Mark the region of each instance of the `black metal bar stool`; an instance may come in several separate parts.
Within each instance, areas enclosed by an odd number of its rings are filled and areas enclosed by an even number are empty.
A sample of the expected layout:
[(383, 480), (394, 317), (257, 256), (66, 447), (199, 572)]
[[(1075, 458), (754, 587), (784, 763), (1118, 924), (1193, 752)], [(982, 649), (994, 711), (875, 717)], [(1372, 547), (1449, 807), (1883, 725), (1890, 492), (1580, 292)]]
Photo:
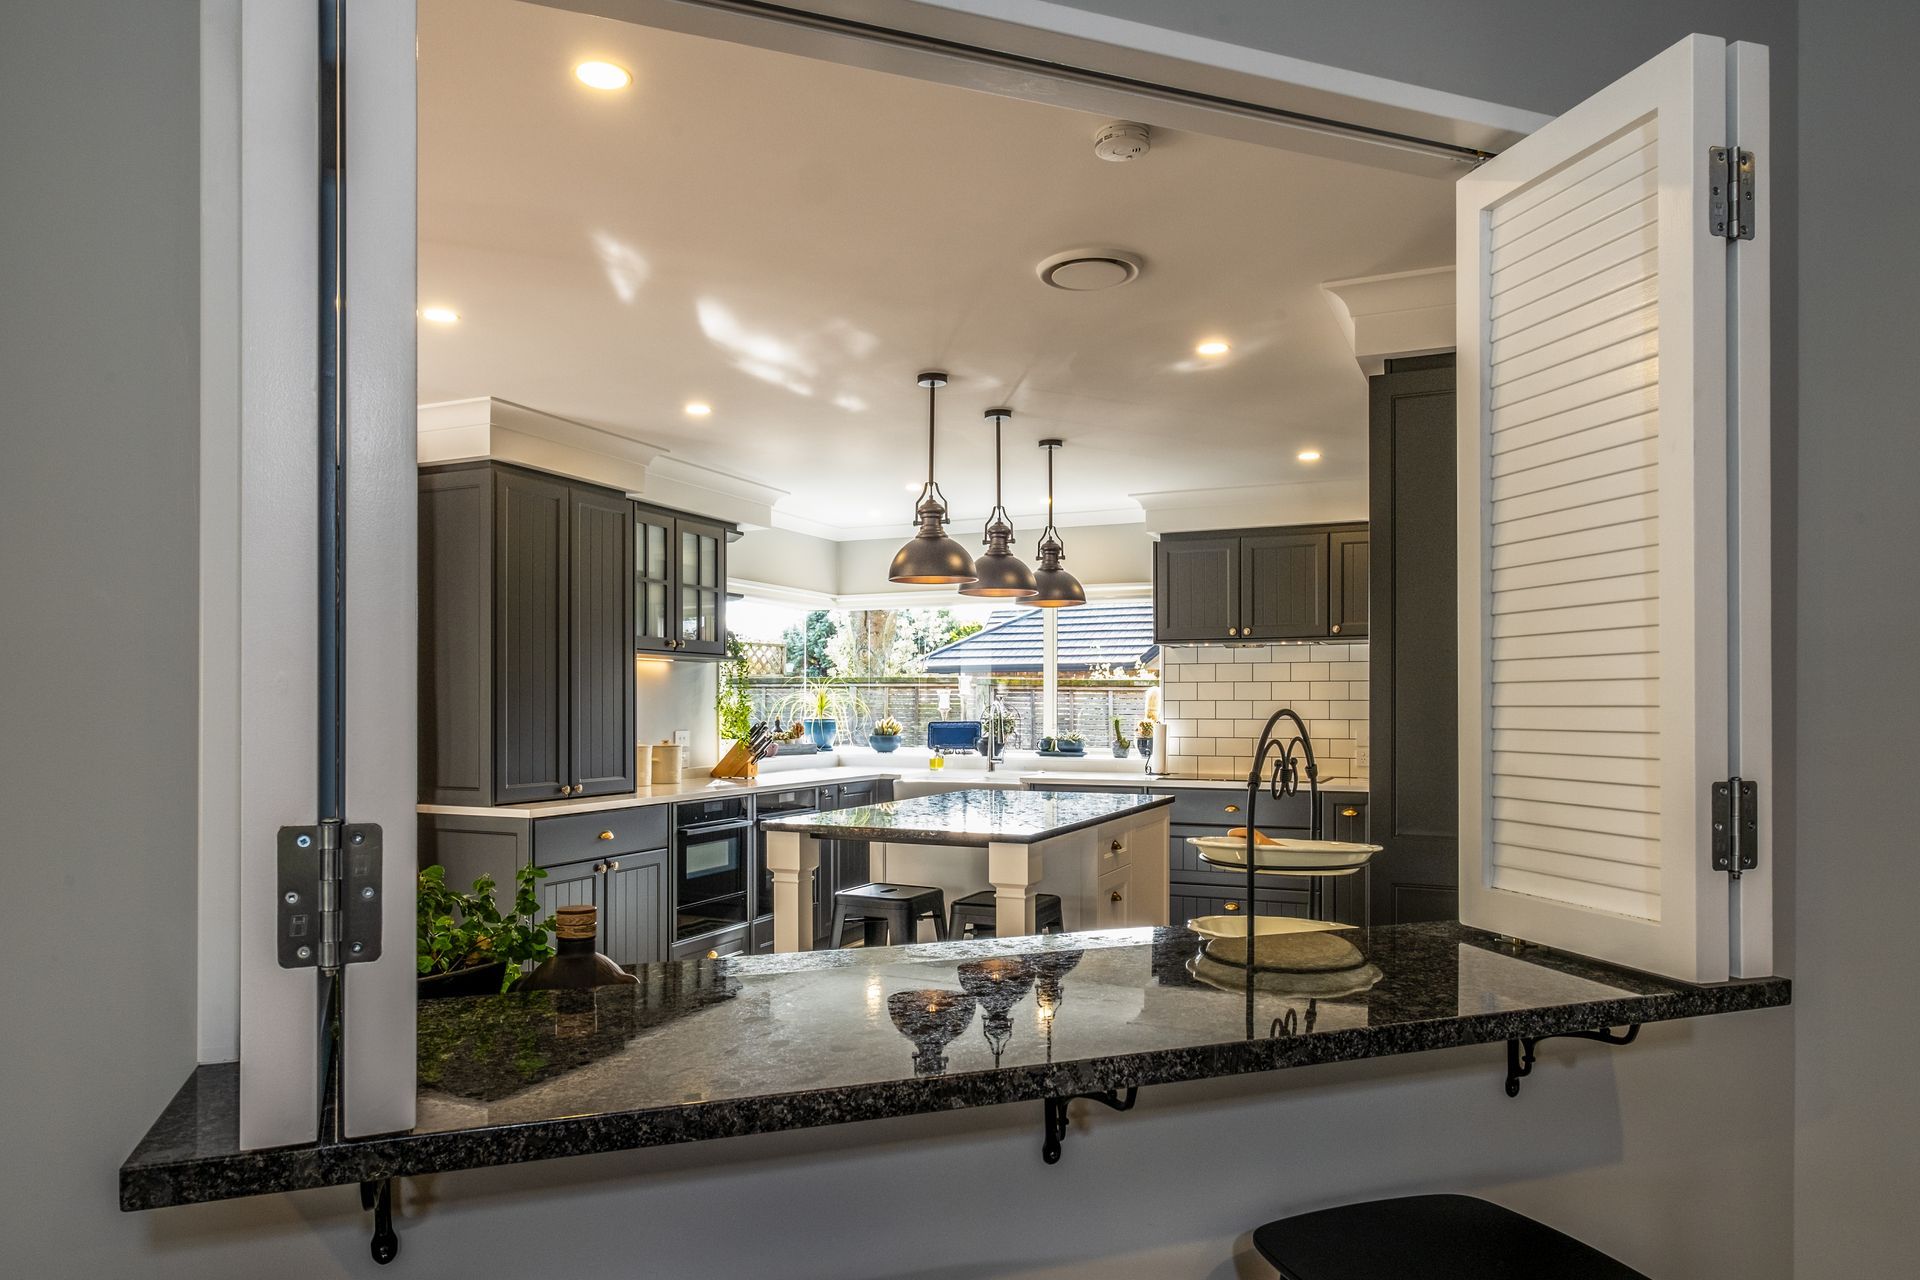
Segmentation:
[(1254, 1248), (1288, 1280), (1542, 1280), (1649, 1280), (1644, 1276), (1570, 1236), (1502, 1206), (1470, 1196), (1438, 1194), (1356, 1203), (1269, 1222), (1253, 1232)]
[[(953, 938), (965, 938), (970, 928), (974, 937), (991, 937), (997, 935), (997, 901), (995, 892), (990, 889), (974, 893), (957, 900), (952, 904), (949, 931)], [(1065, 932), (1061, 898), (1052, 894), (1037, 894), (1035, 902), (1036, 928), (1038, 932)]]
[(936, 939), (945, 940), (947, 936), (944, 891), (933, 887), (873, 882), (837, 892), (834, 897), (834, 912), (831, 935), (835, 949), (842, 946), (846, 926), (854, 920), (860, 920), (864, 931), (864, 946), (882, 945), (881, 935), (884, 930), (887, 946), (915, 941), (917, 920), (932, 917)]

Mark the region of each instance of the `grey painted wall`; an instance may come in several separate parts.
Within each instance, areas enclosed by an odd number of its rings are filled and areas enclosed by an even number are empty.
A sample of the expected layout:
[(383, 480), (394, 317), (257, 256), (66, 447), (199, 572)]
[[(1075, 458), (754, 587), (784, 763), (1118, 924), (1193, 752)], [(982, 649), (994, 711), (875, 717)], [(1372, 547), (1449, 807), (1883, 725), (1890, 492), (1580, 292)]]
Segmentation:
[[(1819, 514), (1783, 546), (1783, 728), (1805, 741), (1796, 801), (1806, 854), (1798, 901), (1798, 1007), (1655, 1030), (1626, 1053), (1556, 1049), (1516, 1103), (1501, 1096), (1495, 1048), (1150, 1093), (1135, 1116), (1096, 1116), (1055, 1170), (1039, 1165), (1034, 1109), (1016, 1108), (414, 1181), (406, 1187), (401, 1268), (374, 1269), (350, 1189), (127, 1217), (113, 1210), (113, 1168), (192, 1063), (193, 992), (195, 7), (191, 0), (13, 0), (0, 46), (0, 422), (0, 630), (7, 656), (0, 750), (11, 915), (0, 950), (7, 975), (0, 1229), (9, 1271), (52, 1276), (435, 1275), (550, 1268), (563, 1240), (574, 1270), (656, 1275), (1069, 1276), (1097, 1258), (1104, 1276), (1233, 1276), (1242, 1231), (1268, 1215), (1364, 1194), (1446, 1187), (1477, 1189), (1582, 1233), (1656, 1275), (1785, 1277), (1797, 1243), (1801, 1276), (1897, 1274), (1894, 1217), (1915, 1200), (1911, 1108), (1911, 847), (1894, 841), (1892, 769), (1912, 756), (1914, 592), (1902, 555), (1916, 544), (1912, 415), (1874, 375), (1905, 363), (1916, 258), (1894, 190), (1855, 183), (1860, 151), (1913, 133), (1912, 108), (1890, 128), (1883, 86), (1902, 84), (1914, 23), (1888, 3), (1808, 6), (1802, 125), (1813, 173), (1804, 256), (1783, 243), (1776, 266), (1783, 464), (1792, 464), (1795, 402), (1805, 399), (1808, 446), (1780, 478), (1785, 510)], [(1510, 0), (1300, 5), (1247, 0), (1104, 0), (1099, 7), (1540, 110), (1560, 109), (1690, 29), (1771, 43), (1784, 139), (1794, 122), (1793, 11), (1787, 3), (1531, 4)], [(1804, 279), (1804, 371), (1795, 383), (1795, 274)], [(1790, 179), (1774, 216), (1793, 225)], [(1798, 1215), (1792, 1202), (1797, 1087)]]

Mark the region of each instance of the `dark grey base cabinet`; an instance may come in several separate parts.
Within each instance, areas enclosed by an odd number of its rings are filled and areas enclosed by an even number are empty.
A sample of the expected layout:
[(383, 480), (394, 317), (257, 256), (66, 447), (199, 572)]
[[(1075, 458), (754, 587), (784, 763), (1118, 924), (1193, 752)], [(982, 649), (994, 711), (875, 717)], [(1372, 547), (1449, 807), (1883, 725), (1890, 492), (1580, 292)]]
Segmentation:
[(634, 854), (610, 855), (606, 858), (549, 868), (537, 891), (544, 916), (563, 905), (586, 904), (599, 908), (597, 949), (624, 967), (666, 960), (670, 925), (667, 851), (663, 849)]
[(633, 505), (625, 494), (514, 467), (483, 463), (421, 470), (418, 481), (418, 521), (420, 797), (428, 803), (491, 805), (631, 792), (634, 788)]
[(1368, 586), (1368, 532), (1364, 523), (1165, 534), (1154, 546), (1154, 637), (1157, 643), (1232, 643), (1364, 638), (1367, 634)]

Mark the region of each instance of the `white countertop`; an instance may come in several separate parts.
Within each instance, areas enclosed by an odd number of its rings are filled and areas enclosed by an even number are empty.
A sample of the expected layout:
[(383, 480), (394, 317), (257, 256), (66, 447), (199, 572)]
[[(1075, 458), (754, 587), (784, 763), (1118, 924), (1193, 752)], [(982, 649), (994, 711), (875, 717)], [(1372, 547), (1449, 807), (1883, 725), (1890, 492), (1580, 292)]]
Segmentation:
[[(692, 773), (677, 783), (662, 783), (629, 794), (501, 806), (418, 804), (418, 813), (444, 816), (537, 819), (710, 798), (717, 795), (743, 794), (881, 779), (942, 788), (979, 787), (1016, 788), (1028, 783), (1082, 783), (1094, 788), (1146, 784), (1159, 788), (1245, 789), (1245, 778), (1151, 777), (1136, 769), (1038, 770), (1018, 768), (1018, 761), (989, 773), (980, 757), (949, 757), (947, 766), (939, 770), (925, 767), (922, 760), (909, 755), (898, 769), (860, 762), (808, 767), (765, 762), (758, 778), (750, 781), (716, 779)], [(1366, 779), (1341, 778), (1321, 781), (1323, 792), (1367, 791)]]

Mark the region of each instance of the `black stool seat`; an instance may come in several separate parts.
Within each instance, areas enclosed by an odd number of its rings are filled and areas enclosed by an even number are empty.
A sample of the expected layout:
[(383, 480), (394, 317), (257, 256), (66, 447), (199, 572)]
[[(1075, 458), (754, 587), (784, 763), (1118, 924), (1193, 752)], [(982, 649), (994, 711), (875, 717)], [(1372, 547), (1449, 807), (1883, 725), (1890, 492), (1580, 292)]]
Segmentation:
[(864, 929), (864, 946), (883, 945), (880, 939), (884, 930), (887, 946), (914, 942), (917, 920), (932, 917), (936, 939), (946, 940), (947, 935), (944, 893), (940, 888), (879, 882), (869, 882), (834, 894), (834, 913), (831, 936), (834, 948), (842, 946), (845, 927), (853, 920), (860, 920)]
[[(956, 938), (965, 937), (967, 929), (971, 928), (975, 937), (997, 936), (997, 898), (995, 892), (990, 889), (971, 894), (955, 901), (951, 909), (950, 934)], [(1042, 893), (1035, 897), (1036, 928), (1038, 932), (1064, 932), (1064, 921), (1060, 897)]]
[(1579, 1241), (1517, 1212), (1475, 1197), (1441, 1193), (1351, 1204), (1270, 1222), (1253, 1232), (1254, 1248), (1288, 1280), (1550, 1280), (1649, 1280), (1644, 1276)]

